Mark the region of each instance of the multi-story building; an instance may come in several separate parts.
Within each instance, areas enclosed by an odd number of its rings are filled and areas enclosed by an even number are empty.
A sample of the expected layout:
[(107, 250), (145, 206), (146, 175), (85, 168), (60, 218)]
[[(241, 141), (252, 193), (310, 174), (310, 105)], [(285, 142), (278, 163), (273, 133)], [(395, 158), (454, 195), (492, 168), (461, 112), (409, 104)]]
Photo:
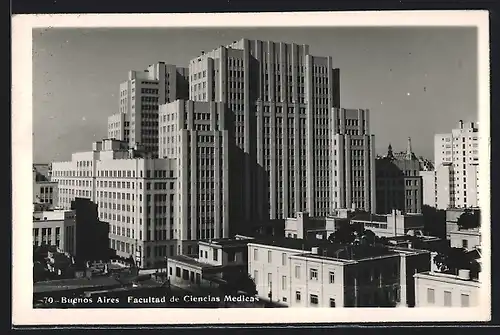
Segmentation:
[(480, 293), (481, 284), (479, 280), (471, 278), (470, 274), (468, 270), (459, 270), (458, 275), (448, 274), (432, 271), (415, 274), (416, 307), (474, 307), (480, 305)]
[(330, 195), (333, 200), (330, 209), (345, 208), (360, 209), (374, 213), (376, 209), (375, 174), (375, 146), (374, 135), (370, 135), (369, 111), (358, 109), (334, 109), (329, 131), (333, 134), (333, 156), (329, 155), (320, 159), (319, 166), (325, 166), (325, 159), (333, 158), (333, 162), (329, 165), (330, 173), (321, 172), (318, 177), (322, 184), (327, 184), (331, 192), (320, 193), (324, 196)]
[(58, 182), (50, 181), (46, 178), (40, 175), (40, 174), (34, 166), (33, 171), (33, 203), (43, 203), (51, 205), (57, 205), (58, 201)]
[(480, 229), (476, 228), (472, 229), (459, 230), (450, 232), (450, 243), (451, 247), (458, 248), (462, 248), (468, 251), (481, 247), (481, 234)]
[(33, 165), (34, 170), (37, 172), (37, 181), (50, 181), (51, 177), (51, 173), (52, 169), (51, 168), (51, 164), (35, 163)]
[[(277, 219), (295, 216), (296, 212), (305, 211), (315, 216), (327, 215), (331, 210), (330, 184), (332, 167), (330, 129), (332, 109), (340, 106), (339, 71), (333, 68), (332, 58), (312, 56), (307, 45), (302, 45), (243, 39), (226, 46), (222, 46), (194, 58), (189, 64), (191, 100), (224, 102), (234, 115), (236, 145), (244, 152), (243, 167), (244, 178), (242, 186), (245, 198), (243, 214), (248, 221), (256, 219)], [(261, 200), (269, 203), (269, 213), (259, 210)], [(265, 171), (260, 172), (253, 169), (256, 164), (262, 166)]]
[[(179, 233), (179, 239), (186, 242), (186, 249), (197, 240), (206, 239), (226, 238), (238, 233), (237, 228), (238, 222), (244, 222), (242, 190), (243, 176), (242, 172), (244, 157), (242, 150), (235, 145), (232, 123), (232, 113), (227, 110), (225, 102), (210, 102), (177, 100), (171, 103), (160, 106), (159, 131), (159, 157), (166, 157), (176, 159), (179, 184), (178, 195), (181, 208), (181, 214), (179, 218), (182, 222)], [(260, 208), (261, 212), (266, 209)]]
[(350, 224), (350, 218), (354, 215), (353, 211), (346, 209), (340, 209), (331, 215), (324, 217), (310, 217), (308, 213), (297, 213), (295, 218), (287, 218), (285, 221), (285, 227), (284, 236), (289, 238), (308, 239), (310, 238), (315, 239), (326, 239), (342, 225), (346, 224)]
[(188, 72), (187, 68), (182, 68), (161, 62), (149, 66), (145, 71), (129, 71), (127, 80), (120, 85), (119, 113), (113, 115), (108, 118), (108, 137), (128, 142), (132, 146), (139, 144), (144, 146), (145, 150), (156, 156), (158, 152), (158, 113), (159, 105), (174, 101), (177, 99), (184, 99), (188, 98)]
[(111, 247), (116, 250), (118, 256), (129, 257), (139, 253), (141, 257), (140, 266), (151, 267), (157, 262), (163, 260), (165, 256), (180, 253), (180, 247), (177, 242), (181, 235), (181, 209), (177, 193), (179, 184), (175, 159), (157, 159), (140, 157), (140, 153), (129, 149), (127, 143), (108, 139), (93, 143), (93, 151), (74, 153), (70, 162), (53, 162), (53, 179), (59, 182), (60, 206), (70, 208), (73, 200), (77, 197), (89, 199), (98, 205), (100, 219), (109, 222)]
[(409, 213), (405, 214), (398, 210), (393, 210), (390, 214), (378, 215), (380, 214), (374, 215), (370, 213), (358, 213), (350, 219), (351, 224), (357, 224), (361, 226), (365, 229), (370, 230), (378, 236), (383, 237), (391, 237), (407, 235), (410, 231), (416, 232), (420, 232), (424, 230), (424, 218), (422, 214), (417, 214)]
[[(343, 245), (308, 240), (292, 239), (282, 239), (278, 240), (255, 240), (248, 243), (248, 271), (256, 283), (258, 294), (262, 299), (269, 299), (290, 307), (394, 307), (401, 304), (412, 305), (412, 297), (406, 296), (413, 291), (405, 291), (408, 281), (408, 274), (413, 274), (415, 270), (429, 265), (428, 253), (405, 250), (394, 251), (384, 247)], [(421, 255), (418, 261), (409, 261), (410, 254)]]
[(63, 251), (75, 256), (76, 250), (76, 225), (75, 212), (72, 210), (50, 210), (46, 209), (42, 211), (35, 210), (33, 213), (33, 245), (38, 246), (45, 245), (50, 246), (54, 246)]
[(378, 214), (386, 214), (395, 209), (403, 211), (405, 213), (421, 213), (423, 196), (422, 178), (420, 175), (420, 162), (416, 155), (412, 152), (411, 139), (408, 137), (408, 146), (406, 152), (393, 153), (391, 144), (389, 146), (387, 156), (376, 159), (376, 197), (377, 201), (376, 210)]
[(479, 207), (479, 182), (478, 167), (479, 151), (478, 147), (479, 143), (478, 130), (477, 124), (460, 121), (459, 127), (448, 134), (436, 134), (434, 141), (434, 149), (436, 172), (436, 177), (437, 209)]

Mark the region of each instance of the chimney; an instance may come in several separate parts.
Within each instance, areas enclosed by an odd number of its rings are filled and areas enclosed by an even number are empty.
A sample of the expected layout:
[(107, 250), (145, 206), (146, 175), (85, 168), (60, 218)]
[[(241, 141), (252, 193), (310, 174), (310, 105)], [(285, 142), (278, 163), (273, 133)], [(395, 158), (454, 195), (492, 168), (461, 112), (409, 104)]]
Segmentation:
[(461, 279), (466, 280), (470, 280), (470, 270), (466, 269), (460, 269), (458, 272), (458, 277)]
[(464, 124), (463, 121), (464, 120), (459, 120), (459, 128), (462, 129), (463, 129)]

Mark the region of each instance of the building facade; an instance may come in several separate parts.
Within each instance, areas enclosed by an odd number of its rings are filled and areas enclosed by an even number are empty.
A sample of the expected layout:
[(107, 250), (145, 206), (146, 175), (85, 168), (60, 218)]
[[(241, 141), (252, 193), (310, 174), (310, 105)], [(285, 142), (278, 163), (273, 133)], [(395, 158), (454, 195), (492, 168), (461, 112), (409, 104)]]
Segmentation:
[[(346, 208), (359, 209), (374, 213), (376, 209), (375, 170), (375, 136), (370, 134), (369, 111), (358, 109), (333, 109), (333, 115), (329, 130), (333, 135), (333, 154), (319, 159), (323, 160), (328, 157), (332, 157), (333, 162), (329, 165), (329, 173), (321, 173), (321, 183), (327, 185), (331, 192), (325, 192), (320, 194), (333, 200), (330, 205), (330, 209)], [(324, 167), (324, 161), (319, 165)]]
[(59, 182), (60, 207), (71, 208), (71, 203), (77, 197), (89, 199), (98, 205), (100, 219), (109, 223), (111, 248), (116, 250), (118, 256), (127, 257), (140, 255), (140, 266), (145, 267), (152, 267), (166, 256), (180, 253), (181, 246), (177, 242), (181, 236), (181, 210), (177, 192), (179, 184), (175, 159), (157, 159), (140, 157), (140, 153), (128, 149), (128, 144), (121, 141), (107, 139), (93, 144), (93, 151), (88, 152), (74, 153), (70, 162), (53, 162), (53, 179)]
[(59, 249), (72, 255), (76, 255), (76, 221), (75, 212), (71, 210), (45, 210), (41, 211), (33, 211), (33, 246), (39, 246), (44, 245), (51, 246), (55, 246)]
[(479, 165), (479, 144), (478, 127), (476, 123), (465, 123), (460, 120), (458, 128), (452, 130), (452, 132), (447, 134), (436, 134), (434, 141), (434, 151), (436, 171), (437, 209), (457, 208), (479, 207), (479, 177), (478, 173)]
[(394, 209), (400, 210), (406, 213), (421, 213), (423, 200), (423, 182), (420, 173), (420, 168), (421, 164), (419, 160), (412, 150), (410, 137), (408, 140), (408, 146), (406, 152), (394, 153), (390, 144), (387, 156), (376, 159), (376, 195), (377, 202), (376, 211), (380, 214), (385, 214), (389, 213)]
[(480, 230), (476, 228), (476, 229), (459, 230), (450, 232), (450, 246), (456, 248), (462, 248), (468, 251), (481, 247), (481, 235)]
[(142, 145), (146, 151), (152, 153), (155, 157), (158, 153), (158, 115), (159, 105), (174, 101), (178, 99), (188, 99), (188, 70), (174, 65), (159, 62), (149, 66), (145, 71), (129, 71), (127, 80), (120, 85), (119, 112), (108, 118), (108, 137), (128, 142), (132, 148), (137, 144)]
[[(327, 215), (331, 210), (329, 178), (331, 172), (331, 150), (329, 134), (331, 114), (332, 109), (340, 106), (339, 71), (333, 68), (332, 58), (311, 56), (308, 45), (242, 39), (226, 46), (220, 46), (191, 60), (189, 67), (190, 77), (190, 100), (224, 102), (234, 115), (236, 145), (244, 152), (243, 171), (245, 177), (243, 187), (245, 200), (244, 215), (247, 220), (280, 219), (294, 216), (296, 212), (306, 211), (315, 216)], [(269, 214), (255, 207), (264, 198), (269, 202)], [(263, 166), (264, 171), (254, 170), (255, 165)]]
[(171, 103), (160, 106), (159, 131), (159, 157), (175, 159), (177, 163), (177, 176), (179, 180), (178, 198), (181, 209), (180, 219), (183, 223), (179, 232), (179, 239), (186, 242), (186, 248), (190, 248), (192, 243), (197, 240), (206, 239), (226, 238), (237, 233), (237, 222), (243, 222), (243, 206), (242, 187), (244, 176), (241, 172), (243, 167), (244, 155), (241, 149), (237, 147), (234, 140), (232, 114), (227, 109), (225, 103), (217, 102), (210, 102), (177, 100)]
[(365, 229), (370, 230), (378, 236), (381, 237), (391, 237), (407, 235), (410, 231), (416, 232), (424, 230), (424, 218), (422, 214), (405, 214), (398, 210), (393, 210), (390, 214), (380, 215), (374, 215), (367, 213), (358, 213), (350, 220), (351, 224), (359, 224)]
[(458, 275), (446, 274), (433, 271), (415, 274), (416, 307), (474, 307), (480, 305), (480, 281), (471, 278), (467, 270), (460, 270)]
[[(251, 241), (248, 245), (248, 271), (256, 283), (259, 297), (291, 307), (394, 307), (401, 304), (412, 305), (412, 297), (407, 297), (409, 292), (405, 289), (408, 275), (429, 264), (428, 256), (423, 253), (407, 251), (402, 261), (402, 251), (397, 252), (383, 247), (335, 245), (296, 239), (283, 239), (272, 241)], [(407, 261), (410, 253), (425, 255), (414, 261)]]

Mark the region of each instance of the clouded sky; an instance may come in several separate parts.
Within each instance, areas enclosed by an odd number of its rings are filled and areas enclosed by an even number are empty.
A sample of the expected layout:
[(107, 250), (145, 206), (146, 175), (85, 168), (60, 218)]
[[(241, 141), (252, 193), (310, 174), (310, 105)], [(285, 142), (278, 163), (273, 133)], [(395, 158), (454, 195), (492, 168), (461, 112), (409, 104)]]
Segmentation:
[(377, 153), (385, 153), (390, 142), (396, 151), (406, 149), (407, 138), (411, 136), (414, 153), (433, 159), (433, 134), (449, 132), (460, 120), (477, 122), (477, 34), (474, 28), (273, 28), (236, 29), (224, 27), (207, 29), (175, 29), (171, 28), (151, 29), (59, 29), (39, 30), (33, 31), (33, 108), (34, 162), (40, 163), (70, 159), (72, 152), (91, 150), (91, 142), (107, 137), (107, 116), (118, 112), (119, 84), (126, 80), (128, 70), (144, 70), (148, 65), (160, 61), (184, 67), (203, 50), (207, 51), (241, 38), (268, 40), (310, 45), (310, 53), (319, 56), (332, 56), (335, 67), (340, 68), (341, 80), (341, 106), (345, 108), (370, 108), (371, 129), (375, 137)]

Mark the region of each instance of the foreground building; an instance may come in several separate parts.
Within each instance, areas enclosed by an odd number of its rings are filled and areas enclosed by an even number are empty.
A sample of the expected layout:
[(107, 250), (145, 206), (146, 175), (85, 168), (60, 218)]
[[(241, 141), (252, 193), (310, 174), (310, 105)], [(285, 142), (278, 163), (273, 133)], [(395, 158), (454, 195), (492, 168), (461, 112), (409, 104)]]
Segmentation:
[(481, 285), (479, 280), (471, 278), (468, 270), (459, 270), (458, 275), (441, 273), (433, 271), (415, 274), (416, 307), (474, 307), (480, 305), (480, 292)]
[[(429, 269), (429, 253), (411, 250), (392, 250), (383, 246), (351, 245), (341, 245), (324, 241), (317, 241), (282, 238), (274, 240), (267, 239), (251, 241), (248, 245), (249, 260), (248, 271), (256, 283), (259, 297), (271, 300), (290, 307), (393, 307), (401, 305), (415, 305), (412, 296), (413, 289), (407, 290), (408, 285), (414, 282), (408, 277), (422, 269)], [(412, 255), (418, 255), (414, 260), (407, 260)]]

